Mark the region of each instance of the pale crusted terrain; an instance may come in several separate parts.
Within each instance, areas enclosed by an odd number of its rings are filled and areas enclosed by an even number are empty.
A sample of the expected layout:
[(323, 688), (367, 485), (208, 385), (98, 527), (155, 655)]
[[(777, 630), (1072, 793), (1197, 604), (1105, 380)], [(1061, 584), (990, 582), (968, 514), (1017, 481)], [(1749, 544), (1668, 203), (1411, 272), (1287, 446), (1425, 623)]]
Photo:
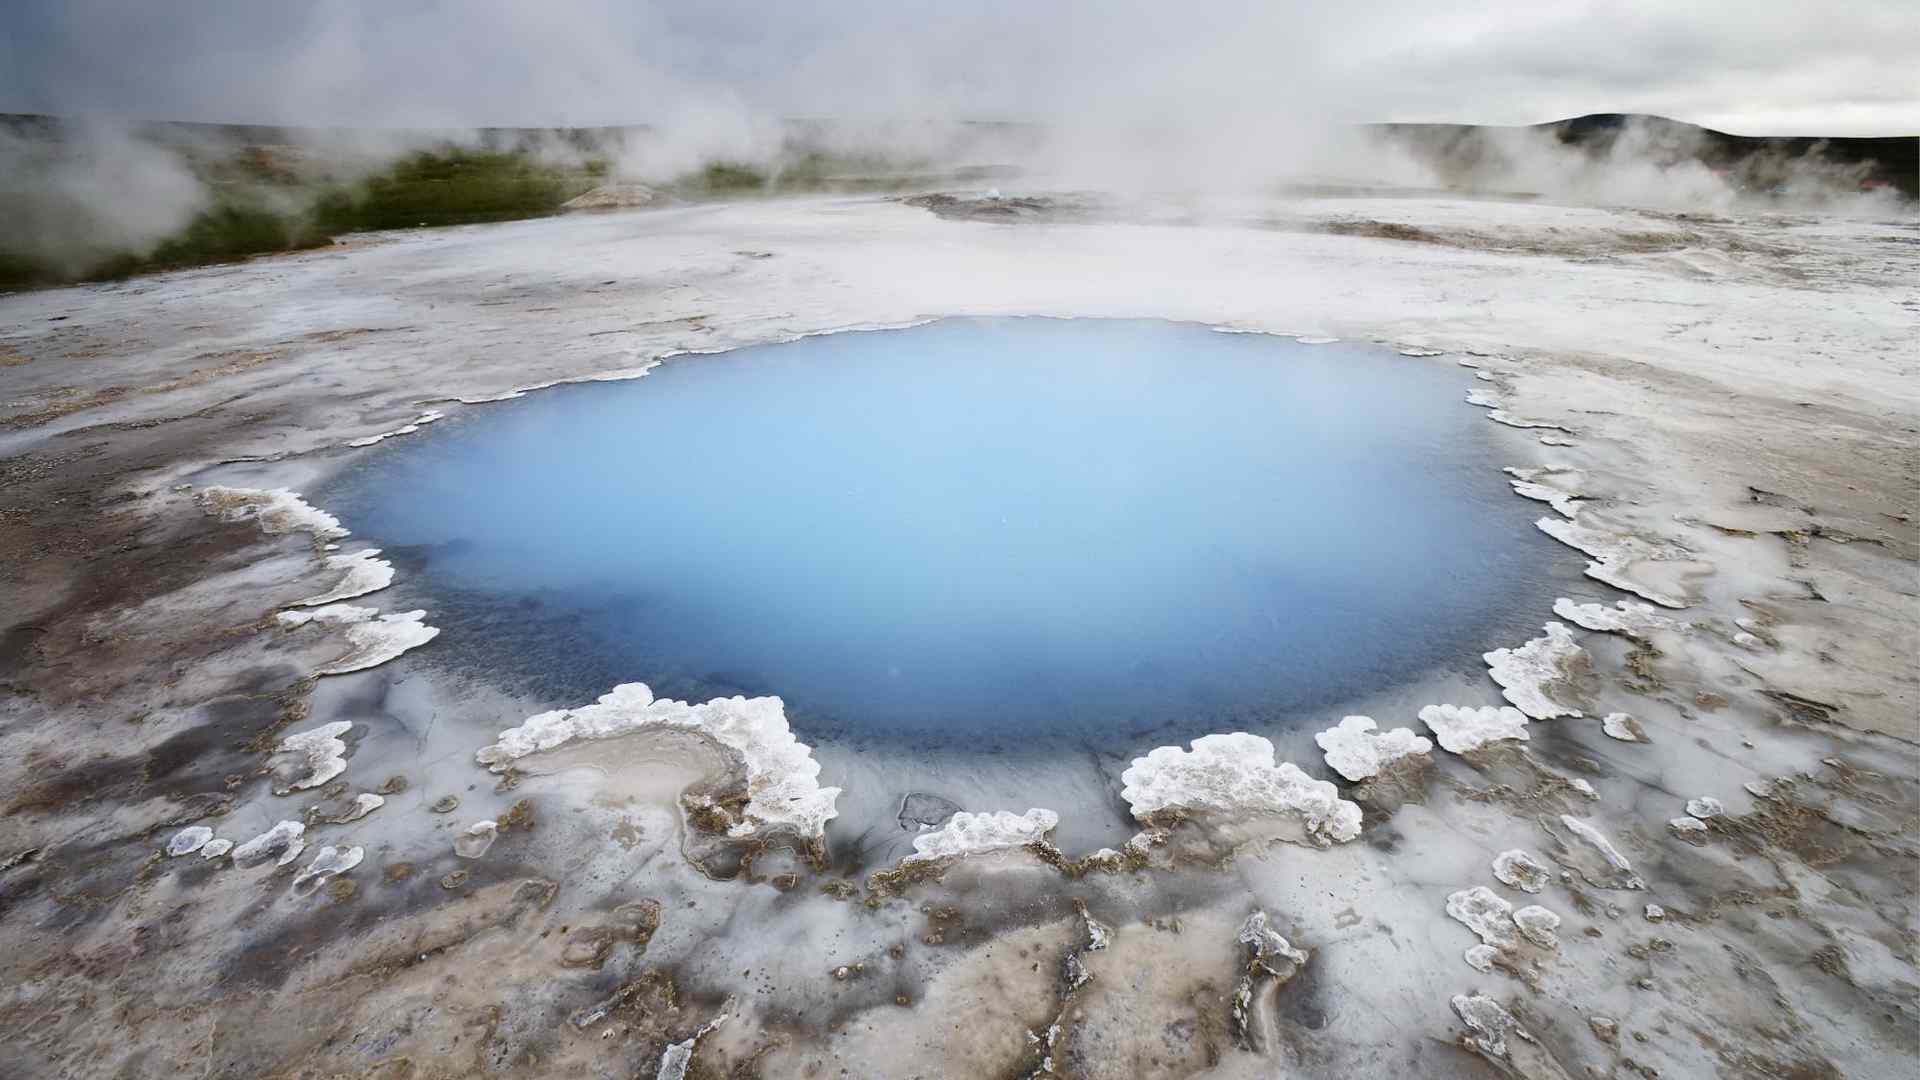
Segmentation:
[[(1195, 215), (1140, 207), (993, 223), (866, 199), (711, 206), (394, 235), (370, 245), (96, 287), (0, 297), (0, 1002), (12, 1076), (654, 1076), (669, 1046), (694, 1041), (687, 1076), (1277, 1075), (1896, 1076), (1920, 1039), (1920, 916), (1916, 916), (1920, 455), (1920, 231), (1913, 219), (1672, 217), (1492, 201), (1324, 199)], [(553, 702), (525, 701), (435, 668), (453, 633), (375, 668), (318, 678), (349, 651), (342, 629), (275, 619), (277, 609), (340, 590), (319, 536), (210, 515), (182, 485), (309, 489), (366, 450), (348, 445), (527, 386), (640, 372), (658, 356), (947, 314), (1026, 314), (1183, 318), (1241, 329), (1378, 340), (1480, 368), (1490, 420), (1508, 423), (1543, 519), (1595, 562), (1577, 603), (1656, 602), (1661, 620), (1537, 613), (1571, 633), (1500, 662), (1529, 739), (1409, 758), (1339, 792), (1365, 811), (1358, 840), (1326, 846), (1264, 818), (1160, 816), (1164, 835), (1109, 855), (1039, 846), (892, 872), (913, 833), (875, 831), (871, 807), (900, 805), (884, 765), (817, 748), (822, 782), (847, 789), (823, 844), (727, 838), (749, 795), (741, 752), (712, 734), (645, 730), (533, 753), (496, 777), (473, 754)], [(1020, 776), (1028, 803), (961, 807), (1123, 821), (1118, 761)], [(238, 845), (281, 821), (300, 822), (305, 850), (281, 864), (162, 851), (190, 823)], [(1494, 857), (1518, 848), (1547, 870), (1533, 892), (1495, 875)], [(432, 604), (401, 581), (350, 602), (392, 614)], [(346, 721), (339, 775), (329, 734), (275, 756), (283, 736)], [(1293, 763), (1333, 780), (1306, 740)], [(1491, 678), (1460, 706), (1502, 704)], [(1410, 712), (1375, 720), (1429, 735)]]

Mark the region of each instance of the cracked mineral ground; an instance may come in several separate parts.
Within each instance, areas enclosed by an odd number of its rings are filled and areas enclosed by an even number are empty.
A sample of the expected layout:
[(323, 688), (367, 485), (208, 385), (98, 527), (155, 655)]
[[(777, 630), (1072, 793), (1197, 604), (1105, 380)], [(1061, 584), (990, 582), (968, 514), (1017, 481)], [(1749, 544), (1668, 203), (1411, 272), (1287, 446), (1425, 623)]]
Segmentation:
[(1732, 205), (1702, 215), (1429, 193), (1294, 191), (1212, 209), (1136, 195), (967, 190), (908, 200), (859, 192), (676, 205), (406, 232), (250, 261), (0, 297), (0, 1019), (8, 1076), (449, 1077), (1897, 1077), (1911, 1070), (1920, 1034), (1918, 682), (1920, 223), (1894, 202), (1867, 214)]

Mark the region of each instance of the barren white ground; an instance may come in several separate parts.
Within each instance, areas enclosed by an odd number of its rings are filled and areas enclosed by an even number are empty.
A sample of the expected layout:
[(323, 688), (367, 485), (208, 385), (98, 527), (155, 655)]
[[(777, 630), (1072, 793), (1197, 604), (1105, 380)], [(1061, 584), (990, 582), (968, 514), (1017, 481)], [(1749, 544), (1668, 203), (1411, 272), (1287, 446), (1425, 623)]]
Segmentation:
[[(42, 503), (4, 503), (21, 645), (0, 710), (1, 1018), (27, 1075), (631, 1075), (1087, 1076), (1288, 1075), (1897, 1076), (1910, 1067), (1920, 1020), (1916, 870), (1916, 445), (1920, 232), (1914, 220), (1762, 215), (1698, 218), (1511, 202), (1397, 199), (1243, 203), (1209, 217), (1142, 205), (1095, 224), (951, 222), (889, 201), (853, 199), (708, 206), (381, 236), (302, 256), (0, 299), (0, 455)], [(1502, 679), (1430, 684), (1356, 704), (1383, 729), (1412, 728), (1424, 705), (1518, 706), (1527, 738), (1402, 757), (1356, 785), (1339, 779), (1304, 732), (1270, 765), (1257, 748), (1205, 776), (1207, 754), (1160, 754), (1193, 774), (1186, 802), (1163, 775), (1126, 823), (1121, 760), (947, 776), (968, 817), (920, 845), (887, 817), (903, 796), (895, 762), (794, 746), (763, 703), (750, 728), (628, 723), (518, 756), (502, 779), (473, 756), (539, 712), (588, 703), (524, 701), (446, 673), (404, 579), (361, 596), (355, 539), (208, 517), (199, 488), (309, 489), (381, 437), (554, 381), (637, 376), (661, 356), (965, 313), (1173, 318), (1243, 330), (1386, 342), (1434, 363), (1471, 365), (1547, 525), (1594, 563), (1558, 629), (1491, 661)], [(114, 520), (133, 520), (166, 588), (104, 587), (65, 543), (56, 478), (107, 458)], [(276, 611), (352, 593), (352, 618), (276, 619)], [(783, 839), (764, 798), (795, 791), (810, 802)], [(1326, 233), (1383, 223), (1418, 227), (1420, 241)], [(1123, 846), (1077, 842), (1118, 821), (1141, 834)]]

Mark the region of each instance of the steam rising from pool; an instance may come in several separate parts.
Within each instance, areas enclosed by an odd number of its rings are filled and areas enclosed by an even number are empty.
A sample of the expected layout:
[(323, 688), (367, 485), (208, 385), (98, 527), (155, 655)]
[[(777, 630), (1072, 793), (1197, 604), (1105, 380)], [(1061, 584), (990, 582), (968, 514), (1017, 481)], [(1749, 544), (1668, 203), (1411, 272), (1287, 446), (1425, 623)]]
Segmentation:
[(1524, 638), (1536, 621), (1518, 600), (1537, 599), (1552, 550), (1499, 476), (1493, 427), (1463, 403), (1464, 371), (1366, 346), (1320, 345), (1152, 322), (954, 319), (906, 330), (841, 334), (670, 362), (638, 382), (561, 387), (472, 412), (376, 451), (324, 498), (359, 535), (386, 547), (443, 630), (447, 655), (562, 704), (588, 701), (618, 682), (645, 681), (664, 697), (779, 693), (802, 737), (979, 749), (1056, 742), (1133, 750), (1145, 736), (1275, 727), (1304, 712), (1410, 681), (1435, 666), (1469, 666), (1483, 648)]

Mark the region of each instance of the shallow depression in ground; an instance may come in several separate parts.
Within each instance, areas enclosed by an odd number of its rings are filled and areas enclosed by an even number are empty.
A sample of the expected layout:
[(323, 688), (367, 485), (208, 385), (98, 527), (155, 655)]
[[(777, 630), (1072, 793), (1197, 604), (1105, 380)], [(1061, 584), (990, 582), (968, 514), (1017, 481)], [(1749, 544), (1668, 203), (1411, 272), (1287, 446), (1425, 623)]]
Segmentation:
[(586, 702), (616, 683), (640, 680), (673, 697), (780, 694), (802, 739), (968, 750), (1066, 743), (1121, 753), (1221, 729), (1277, 730), (1296, 718), (1449, 668), (1478, 670), (1479, 652), (1529, 637), (1550, 600), (1556, 551), (1500, 476), (1502, 434), (1461, 401), (1471, 374), (1452, 364), (1363, 345), (1313, 344), (1165, 322), (954, 318), (904, 330), (844, 333), (669, 362), (638, 382), (561, 387), (483, 408), (382, 447), (321, 494), (359, 536), (384, 545), (445, 630), (443, 658), (558, 704)]

